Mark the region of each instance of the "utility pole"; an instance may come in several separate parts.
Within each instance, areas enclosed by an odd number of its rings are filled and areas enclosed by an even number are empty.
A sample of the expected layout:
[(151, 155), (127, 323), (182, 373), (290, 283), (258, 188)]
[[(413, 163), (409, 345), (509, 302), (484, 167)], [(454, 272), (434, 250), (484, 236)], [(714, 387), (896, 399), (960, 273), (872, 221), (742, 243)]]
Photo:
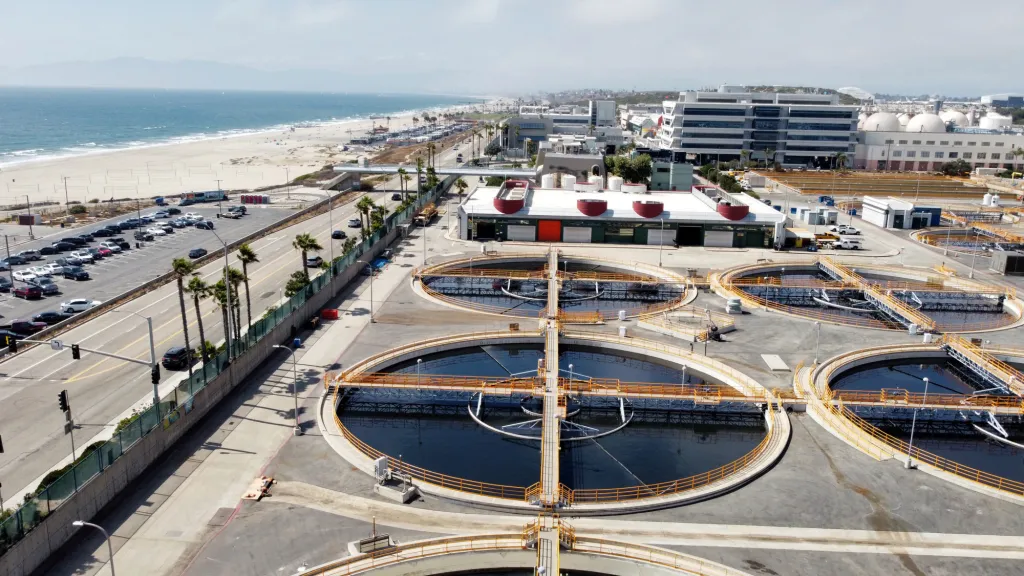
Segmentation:
[(8, 268), (9, 278), (12, 286), (14, 285), (13, 272), (13, 267), (10, 263), (10, 255), (11, 257), (9, 246), (8, 236), (4, 234), (6, 252), (8, 261)]
[(29, 234), (29, 238), (34, 240), (34, 236), (32, 226), (32, 220), (31, 205), (30, 196), (26, 195), (27, 212), (28, 218)]
[(67, 185), (67, 181), (69, 177), (62, 176), (64, 186), (66, 201), (66, 216), (70, 218), (70, 207), (68, 191)]

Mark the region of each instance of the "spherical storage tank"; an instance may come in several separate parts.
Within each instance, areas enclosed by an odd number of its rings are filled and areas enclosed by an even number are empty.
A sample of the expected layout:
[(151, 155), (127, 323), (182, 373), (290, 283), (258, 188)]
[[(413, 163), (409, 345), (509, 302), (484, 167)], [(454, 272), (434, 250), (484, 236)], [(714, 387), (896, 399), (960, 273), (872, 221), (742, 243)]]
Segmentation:
[(986, 116), (980, 119), (979, 126), (984, 129), (997, 130), (1006, 129), (1010, 127), (1012, 121), (1010, 117), (993, 112), (989, 112)]
[(562, 175), (562, 189), (573, 190), (575, 186), (577, 180), (575, 176), (571, 175)]
[(964, 113), (956, 110), (945, 110), (938, 116), (946, 123), (952, 122), (959, 127), (970, 127), (970, 121)]
[(546, 174), (541, 177), (541, 189), (551, 189), (555, 187), (555, 178), (554, 174)]
[(906, 131), (914, 133), (942, 133), (946, 131), (946, 124), (938, 115), (930, 113), (915, 115), (906, 126)]
[(891, 132), (900, 130), (900, 123), (896, 116), (890, 113), (884, 112), (877, 112), (868, 117), (864, 122), (863, 127), (863, 131), (876, 131)]
[(608, 181), (608, 189), (612, 191), (621, 191), (624, 180), (622, 177), (616, 176), (609, 176)]
[(897, 116), (898, 122), (899, 120), (900, 125), (905, 127), (910, 121), (913, 116), (907, 113), (902, 113)]

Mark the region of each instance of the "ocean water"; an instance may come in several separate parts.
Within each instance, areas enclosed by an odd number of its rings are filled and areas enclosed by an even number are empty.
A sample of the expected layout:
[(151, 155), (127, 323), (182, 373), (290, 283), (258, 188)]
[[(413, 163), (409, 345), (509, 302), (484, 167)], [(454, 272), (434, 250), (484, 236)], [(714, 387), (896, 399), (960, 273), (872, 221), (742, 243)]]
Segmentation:
[(213, 138), (280, 128), (301, 123), (341, 122), (479, 101), (472, 98), (451, 96), (319, 93), (187, 91), (156, 90), (33, 88), (0, 88), (0, 166), (58, 156), (94, 153), (98, 151)]

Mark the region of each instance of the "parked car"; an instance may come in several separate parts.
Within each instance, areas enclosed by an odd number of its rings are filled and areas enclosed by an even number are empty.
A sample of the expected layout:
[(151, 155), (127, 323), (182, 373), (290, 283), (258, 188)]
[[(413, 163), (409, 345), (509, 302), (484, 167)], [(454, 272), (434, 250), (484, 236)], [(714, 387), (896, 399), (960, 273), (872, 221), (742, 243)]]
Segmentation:
[(334, 230), (332, 233), (332, 239), (341, 240), (347, 238), (347, 235), (344, 231), (340, 230)]
[(107, 228), (102, 228), (95, 231), (91, 234), (95, 237), (107, 237), (114, 236), (115, 232)]
[(81, 251), (72, 252), (69, 257), (58, 259), (58, 263), (70, 265), (80, 265), (84, 263), (93, 263), (93, 255), (87, 250), (79, 250)]
[(0, 329), (0, 343), (5, 345), (8, 343), (8, 339), (16, 341), (21, 339), (23, 336), (15, 333), (9, 330), (4, 329)]
[(167, 218), (169, 217), (169, 213), (170, 212), (161, 210), (153, 213), (150, 215), (154, 218), (161, 219)]
[(166, 223), (158, 226), (165, 234), (173, 234), (174, 232), (174, 227)]
[(174, 228), (178, 228), (178, 229), (187, 227), (188, 223), (182, 219), (178, 219), (170, 220), (169, 224)]
[(122, 251), (126, 251), (131, 249), (131, 243), (125, 239), (121, 237), (114, 237), (109, 240), (109, 242), (112, 242), (122, 249)]
[(347, 226), (350, 228), (361, 228), (362, 224), (361, 220), (358, 218), (353, 218), (349, 220), (348, 219)]
[(22, 335), (29, 335), (34, 334), (46, 328), (48, 326), (44, 322), (40, 322), (18, 319), (11, 322), (9, 329), (12, 332)]
[(42, 255), (54, 255), (60, 252), (53, 246), (44, 246), (39, 249), (39, 253)]
[(83, 312), (92, 308), (100, 304), (100, 302), (88, 299), (80, 298), (78, 299), (74, 299), (61, 303), (59, 307), (62, 312), (70, 314)]
[(70, 317), (57, 311), (44, 311), (32, 317), (32, 322), (43, 323), (49, 326), (60, 322)]
[(0, 292), (8, 292), (12, 289), (12, 284), (10, 280), (6, 277), (0, 276)]
[(181, 211), (179, 208), (171, 207), (166, 210), (166, 211), (169, 216), (181, 215)]
[(861, 239), (847, 238), (843, 238), (836, 242), (835, 241), (834, 247), (837, 249), (843, 249), (858, 250), (862, 249)]
[(34, 279), (38, 276), (29, 269), (24, 269), (13, 272), (13, 278), (19, 281), (26, 282), (30, 280)]
[(30, 284), (38, 288), (41, 290), (43, 295), (49, 295), (58, 294), (60, 290), (57, 284), (49, 277), (39, 277), (28, 282)]
[(42, 266), (47, 269), (51, 275), (55, 274), (60, 275), (63, 273), (63, 265), (56, 262), (52, 262)]
[(195, 259), (200, 258), (208, 254), (208, 251), (202, 248), (193, 248), (188, 254), (189, 258)]
[(99, 247), (97, 254), (102, 258), (113, 256), (114, 252), (108, 248), (104, 247)]
[(71, 279), (77, 281), (86, 280), (90, 279), (90, 275), (80, 266), (64, 266), (63, 277), (67, 279)]
[(235, 206), (231, 206), (228, 210), (228, 212), (234, 212), (239, 213), (243, 215), (247, 214), (247, 208), (243, 205), (239, 205)]
[(94, 260), (101, 260), (104, 256), (102, 253), (103, 248), (99, 247), (91, 247), (87, 249), (88, 253), (92, 255)]
[(852, 226), (840, 224), (829, 228), (829, 231), (838, 233), (841, 235), (859, 235), (860, 231), (856, 228)]
[(32, 299), (40, 299), (43, 295), (41, 289), (32, 285), (20, 285), (13, 290), (13, 295), (27, 300)]
[(54, 241), (52, 245), (53, 249), (59, 252), (69, 251), (77, 249), (77, 245), (67, 241), (63, 240), (58, 241)]
[(144, 224), (151, 224), (154, 222), (155, 218), (149, 215), (143, 215), (141, 218), (141, 222)]
[(161, 363), (164, 368), (170, 370), (178, 370), (186, 368), (192, 363), (192, 355), (188, 349), (182, 346), (174, 346), (166, 351), (162, 358)]
[(391, 200), (394, 201), (401, 201), (402, 199), (402, 194), (397, 192), (391, 195)]
[(199, 221), (205, 219), (202, 215), (192, 212), (187, 212), (183, 217), (187, 220)]
[(43, 259), (39, 252), (35, 250), (26, 250), (18, 253), (15, 255), (20, 257), (26, 261), (38, 261)]
[(78, 237), (86, 241), (87, 242), (91, 242), (95, 240), (95, 236), (91, 233), (85, 232), (87, 233), (81, 233)]
[(66, 237), (61, 241), (72, 244), (76, 246), (83, 246), (87, 243), (86, 240), (76, 236)]
[(323, 258), (318, 255), (314, 255), (316, 256), (311, 256), (306, 258), (306, 266), (310, 268), (319, 268), (323, 263)]
[(26, 260), (24, 258), (17, 255), (12, 255), (4, 259), (4, 261), (11, 265), (21, 265), (26, 264)]
[(108, 250), (113, 253), (120, 253), (122, 250), (120, 246), (116, 243), (112, 241), (108, 241), (100, 244), (100, 248), (104, 248)]
[(4, 260), (0, 260), (0, 271), (7, 271), (11, 269), (11, 267), (9, 263)]
[(218, 218), (238, 219), (242, 218), (243, 214), (239, 212), (228, 211), (223, 213), (218, 213)]
[(36, 266), (28, 269), (36, 276), (39, 277), (47, 277), (51, 275), (51, 271), (47, 267), (43, 266)]
[(135, 240), (142, 241), (154, 241), (154, 235), (146, 231), (139, 230), (135, 232), (133, 236)]
[(147, 228), (144, 232), (154, 236), (165, 236), (167, 233), (163, 229), (159, 227), (153, 226), (154, 227)]
[(212, 230), (214, 229), (214, 225), (212, 221), (195, 221), (195, 228), (199, 229)]

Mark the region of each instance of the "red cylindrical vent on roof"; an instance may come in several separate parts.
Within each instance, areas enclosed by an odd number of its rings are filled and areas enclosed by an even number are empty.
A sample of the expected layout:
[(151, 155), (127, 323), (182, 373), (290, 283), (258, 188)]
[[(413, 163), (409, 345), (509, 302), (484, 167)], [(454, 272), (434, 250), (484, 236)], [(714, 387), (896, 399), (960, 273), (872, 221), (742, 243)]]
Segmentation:
[(749, 212), (749, 206), (745, 205), (734, 205), (722, 202), (717, 205), (717, 212), (724, 217), (730, 220), (741, 220), (747, 216)]
[(663, 203), (659, 201), (647, 200), (635, 201), (632, 203), (633, 209), (639, 216), (646, 218), (653, 218), (659, 216), (663, 211)]
[(499, 197), (495, 197), (493, 203), (495, 209), (504, 214), (512, 214), (522, 209), (525, 204), (525, 199), (504, 199)]
[(588, 216), (594, 217), (603, 214), (607, 209), (607, 203), (605, 200), (595, 199), (579, 199), (577, 202), (577, 207), (580, 212)]

